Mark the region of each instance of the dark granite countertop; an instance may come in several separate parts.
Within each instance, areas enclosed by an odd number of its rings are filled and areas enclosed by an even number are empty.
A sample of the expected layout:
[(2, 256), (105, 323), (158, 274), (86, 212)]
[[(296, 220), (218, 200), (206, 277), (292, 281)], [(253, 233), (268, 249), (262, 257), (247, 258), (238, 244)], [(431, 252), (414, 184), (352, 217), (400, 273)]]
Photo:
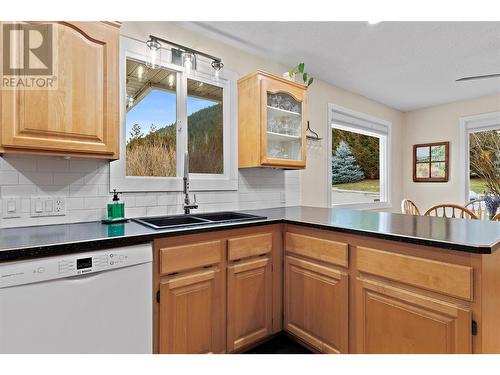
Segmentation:
[(187, 234), (283, 222), (348, 233), (460, 251), (484, 254), (489, 254), (500, 247), (500, 222), (495, 222), (461, 219), (448, 219), (397, 214), (382, 212), (319, 208), (300, 206), (241, 211), (267, 217), (267, 219), (241, 223), (232, 223), (208, 225), (179, 229), (155, 230), (132, 221), (124, 224), (105, 225), (98, 222), (93, 222), (0, 229), (0, 261), (19, 259), (90, 250), (101, 248), (121, 246), (150, 241), (156, 238), (182, 234)]

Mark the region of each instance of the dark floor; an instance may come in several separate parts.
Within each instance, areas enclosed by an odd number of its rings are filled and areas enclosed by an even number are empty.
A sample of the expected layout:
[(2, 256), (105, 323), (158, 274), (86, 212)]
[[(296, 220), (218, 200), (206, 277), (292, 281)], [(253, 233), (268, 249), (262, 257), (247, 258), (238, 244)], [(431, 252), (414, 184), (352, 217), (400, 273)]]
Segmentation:
[(281, 334), (268, 341), (242, 354), (312, 354), (312, 352), (284, 334)]

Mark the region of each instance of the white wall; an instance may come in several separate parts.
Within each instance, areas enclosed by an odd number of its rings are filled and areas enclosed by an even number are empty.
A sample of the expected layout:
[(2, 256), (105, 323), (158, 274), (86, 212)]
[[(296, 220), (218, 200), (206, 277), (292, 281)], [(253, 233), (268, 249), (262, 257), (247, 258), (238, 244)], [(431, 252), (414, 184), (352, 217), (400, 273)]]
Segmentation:
[(320, 206), (326, 206), (327, 202), (330, 183), (328, 179), (328, 167), (327, 163), (328, 157), (327, 132), (331, 131), (328, 121), (328, 114), (327, 107), (329, 102), (388, 121), (392, 123), (392, 136), (390, 166), (391, 171), (390, 192), (390, 199), (393, 205), (388, 211), (398, 211), (399, 203), (402, 196), (401, 181), (401, 144), (400, 140), (403, 132), (402, 113), (372, 100), (320, 81), (316, 81), (308, 88), (308, 108), (310, 125), (323, 139), (320, 143), (308, 148), (307, 158), (307, 168), (302, 174), (302, 201), (303, 205)]
[[(405, 198), (411, 199), (424, 211), (433, 205), (441, 203), (450, 203), (463, 204), (464, 187), (462, 183), (464, 172), (464, 166), (460, 164), (461, 155), (464, 151), (460, 148), (460, 128), (459, 121), (460, 117), (498, 111), (500, 110), (500, 95), (492, 95), (469, 100), (460, 101), (408, 112), (403, 115), (404, 127), (402, 155), (403, 156), (402, 173)], [(412, 148), (414, 144), (435, 142), (439, 141), (450, 141), (450, 164), (449, 181), (445, 183), (414, 183), (412, 175)]]

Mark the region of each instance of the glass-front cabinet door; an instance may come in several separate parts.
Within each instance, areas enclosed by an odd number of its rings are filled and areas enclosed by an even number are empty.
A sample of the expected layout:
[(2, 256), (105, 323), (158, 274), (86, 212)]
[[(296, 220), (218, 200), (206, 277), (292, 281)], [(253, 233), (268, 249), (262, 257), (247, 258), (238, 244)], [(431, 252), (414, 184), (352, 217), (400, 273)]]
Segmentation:
[(263, 108), (261, 121), (262, 123), (261, 156), (263, 165), (269, 165), (296, 168), (305, 167), (305, 161), (305, 90), (293, 82), (286, 82), (275, 80), (263, 79), (261, 82), (261, 104)]

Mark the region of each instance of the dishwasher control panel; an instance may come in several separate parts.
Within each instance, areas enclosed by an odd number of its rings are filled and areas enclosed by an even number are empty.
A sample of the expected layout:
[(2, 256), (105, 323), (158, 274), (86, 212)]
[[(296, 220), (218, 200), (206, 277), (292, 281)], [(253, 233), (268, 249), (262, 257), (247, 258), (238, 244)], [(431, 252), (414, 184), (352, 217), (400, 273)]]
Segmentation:
[(60, 278), (77, 277), (86, 274), (96, 273), (104, 271), (152, 261), (152, 252), (144, 252), (144, 244), (127, 247), (60, 256), (56, 256), (38, 259), (6, 263), (0, 264), (0, 288), (2, 288)]
[(122, 254), (115, 252), (105, 252), (105, 253), (92, 256), (85, 255), (84, 257), (78, 258), (64, 259), (58, 262), (58, 274), (70, 274), (79, 275), (87, 273), (96, 272), (127, 265), (129, 257), (127, 254)]

